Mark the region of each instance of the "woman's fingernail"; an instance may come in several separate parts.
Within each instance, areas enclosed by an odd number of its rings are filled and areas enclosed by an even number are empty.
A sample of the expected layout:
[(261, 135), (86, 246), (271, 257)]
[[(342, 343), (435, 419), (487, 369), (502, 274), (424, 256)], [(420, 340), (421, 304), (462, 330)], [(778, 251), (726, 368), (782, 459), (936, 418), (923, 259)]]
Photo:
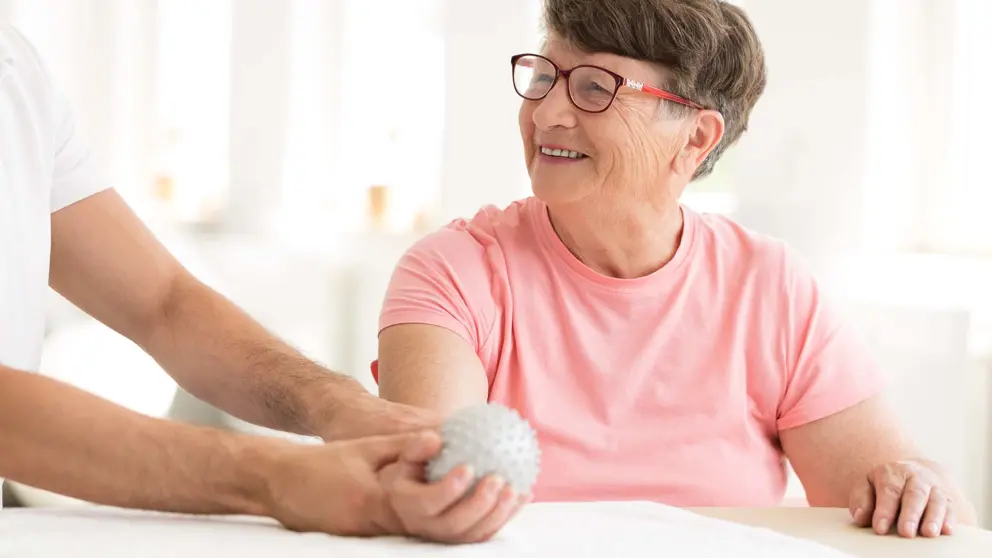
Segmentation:
[(488, 481), (486, 488), (487, 492), (491, 495), (495, 495), (502, 489), (505, 484), (503, 480), (497, 477), (493, 477)]
[(457, 476), (457, 480), (461, 483), (466, 483), (472, 480), (474, 476), (474, 472), (472, 466), (465, 466), (458, 472)]
[(916, 534), (918, 529), (918, 524), (913, 521), (905, 521), (904, 524), (905, 529), (911, 536)]
[(882, 532), (883, 533), (887, 532), (889, 529), (889, 521), (886, 519), (880, 519), (877, 525), (878, 530)]
[(853, 518), (857, 521), (861, 521), (862, 519), (863, 509), (859, 507), (855, 510), (853, 514)]
[(500, 500), (506, 503), (515, 502), (518, 497), (515, 490), (511, 486), (507, 485), (504, 490), (500, 494)]
[(936, 536), (939, 532), (939, 527), (937, 523), (933, 522), (926, 523), (925, 529), (926, 533), (931, 536)]

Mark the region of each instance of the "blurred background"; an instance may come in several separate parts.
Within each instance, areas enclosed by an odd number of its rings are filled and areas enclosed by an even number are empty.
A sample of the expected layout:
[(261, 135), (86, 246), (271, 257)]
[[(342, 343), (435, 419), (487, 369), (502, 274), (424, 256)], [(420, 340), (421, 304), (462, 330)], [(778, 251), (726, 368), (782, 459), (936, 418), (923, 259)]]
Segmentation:
[[(368, 365), (376, 354), (376, 323), (381, 297), (395, 261), (412, 241), (457, 216), (469, 216), (485, 204), (501, 205), (530, 194), (515, 117), (519, 101), (510, 84), (509, 56), (539, 45), (539, 0), (0, 0), (0, 21), (12, 21), (32, 40), (75, 105), (78, 121), (110, 183), (116, 187), (187, 267), (311, 357), (357, 377), (374, 391)], [(987, 162), (992, 148), (987, 93), (992, 87), (992, 1), (982, 0), (742, 0), (766, 49), (770, 82), (742, 141), (721, 160), (714, 175), (693, 186), (683, 201), (700, 210), (728, 214), (745, 225), (786, 239), (808, 259), (828, 291), (839, 301), (893, 380), (893, 401), (924, 449), (958, 475), (988, 524), (992, 514), (989, 412), (992, 339), (992, 188)], [(146, 355), (54, 294), (42, 371), (144, 413), (278, 436), (234, 420), (183, 393)], [(75, 502), (9, 482), (7, 504), (58, 505)], [(793, 482), (789, 501), (802, 501), (802, 487)]]

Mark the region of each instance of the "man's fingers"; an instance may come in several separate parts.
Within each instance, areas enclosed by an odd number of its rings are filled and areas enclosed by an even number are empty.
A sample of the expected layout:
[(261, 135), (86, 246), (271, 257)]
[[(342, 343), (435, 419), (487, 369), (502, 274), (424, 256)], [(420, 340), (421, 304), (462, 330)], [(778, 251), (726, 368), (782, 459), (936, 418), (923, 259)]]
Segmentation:
[(860, 527), (867, 527), (871, 525), (875, 504), (874, 489), (866, 476), (852, 491), (849, 503), (849, 510), (856, 525)]
[(930, 502), (931, 490), (931, 485), (923, 481), (918, 476), (912, 475), (905, 483), (900, 504), (900, 509), (897, 530), (901, 536), (909, 538), (915, 537), (919, 533), (920, 522)]
[(881, 468), (871, 479), (875, 497), (875, 508), (872, 522), (876, 533), (881, 535), (888, 533), (896, 519), (901, 503), (902, 495), (906, 480), (903, 476), (897, 474)]
[(440, 435), (436, 432), (432, 431), (425, 431), (411, 440), (407, 445), (403, 452), (402, 458), (408, 462), (417, 463), (424, 463), (430, 460), (441, 450), (442, 442)]
[(377, 470), (389, 463), (399, 460), (404, 451), (408, 446), (418, 435), (409, 433), (384, 436), (375, 436), (356, 440), (349, 442), (356, 445), (361, 456)]
[(379, 499), (381, 503), (378, 509), (374, 521), (378, 533), (383, 535), (390, 534), (394, 535), (405, 532), (405, 526), (391, 504), (388, 495), (384, 489), (380, 486)]
[(949, 500), (943, 490), (939, 488), (933, 488), (930, 493), (930, 498), (921, 522), (919, 532), (926, 537), (936, 537), (940, 535), (943, 529), (947, 515), (949, 504)]

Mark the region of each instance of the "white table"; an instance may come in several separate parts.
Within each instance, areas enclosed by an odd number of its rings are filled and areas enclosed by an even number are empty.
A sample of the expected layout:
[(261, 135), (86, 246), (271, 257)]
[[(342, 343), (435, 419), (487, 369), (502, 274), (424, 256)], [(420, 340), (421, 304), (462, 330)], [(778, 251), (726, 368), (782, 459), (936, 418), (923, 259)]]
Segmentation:
[(378, 558), (389, 556), (452, 556), (470, 558), (527, 556), (600, 557), (678, 556), (682, 558), (787, 557), (826, 558), (892, 556), (906, 557), (992, 556), (992, 533), (974, 529), (963, 529), (954, 537), (936, 540), (902, 540), (895, 537), (878, 537), (852, 527), (843, 510), (781, 509), (711, 509), (692, 512), (649, 503), (592, 503), (584, 504), (531, 504), (492, 541), (485, 544), (447, 547), (398, 538), (363, 539), (292, 533), (265, 519), (226, 516), (200, 517), (131, 511), (108, 508), (27, 508), (0, 510), (0, 557), (47, 558), (75, 556), (124, 557), (205, 557), (270, 558), (284, 554), (298, 558), (340, 556)]
[(924, 538), (904, 539), (893, 533), (887, 536), (877, 536), (869, 529), (863, 529), (853, 525), (848, 509), (830, 508), (698, 508), (690, 511), (710, 517), (742, 524), (770, 529), (788, 535), (818, 542), (843, 551), (860, 558), (942, 558), (992, 557), (992, 531), (971, 527), (957, 527), (954, 535), (930, 539)]

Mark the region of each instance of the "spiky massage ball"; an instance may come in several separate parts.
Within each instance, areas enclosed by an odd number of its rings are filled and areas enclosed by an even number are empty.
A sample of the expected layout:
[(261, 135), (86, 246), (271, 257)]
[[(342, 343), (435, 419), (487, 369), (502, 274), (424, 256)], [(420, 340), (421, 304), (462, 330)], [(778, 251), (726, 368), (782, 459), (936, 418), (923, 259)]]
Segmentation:
[(426, 470), (428, 482), (437, 482), (453, 469), (466, 464), (472, 467), (475, 477), (473, 485), (488, 475), (495, 474), (504, 480), (519, 494), (528, 494), (536, 481), (540, 468), (540, 450), (537, 435), (531, 425), (514, 410), (498, 404), (483, 404), (463, 408), (451, 414), (442, 425), (441, 432), (443, 448), (428, 464)]

